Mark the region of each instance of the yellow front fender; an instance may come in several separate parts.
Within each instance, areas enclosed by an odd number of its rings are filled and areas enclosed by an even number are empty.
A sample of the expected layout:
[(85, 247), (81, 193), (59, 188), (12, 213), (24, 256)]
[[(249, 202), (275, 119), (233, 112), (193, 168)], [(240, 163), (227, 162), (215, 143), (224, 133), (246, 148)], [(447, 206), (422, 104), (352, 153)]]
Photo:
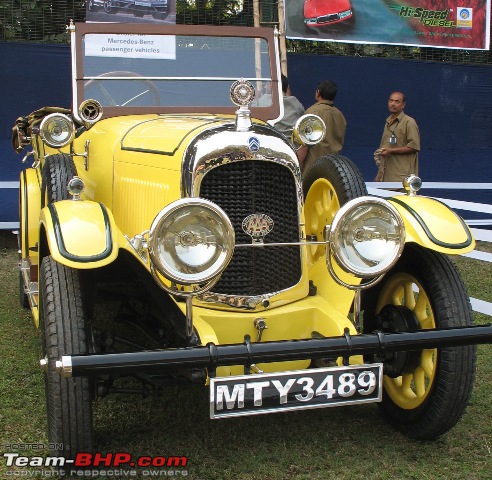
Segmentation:
[(64, 200), (47, 205), (41, 212), (40, 220), (46, 232), (46, 236), (50, 253), (57, 262), (73, 268), (83, 269), (98, 268), (113, 262), (117, 257), (119, 248), (117, 230), (112, 213), (102, 204), (90, 201), (82, 201)]
[(475, 247), (475, 241), (468, 227), (461, 217), (446, 205), (439, 201), (431, 198), (419, 196), (400, 196), (387, 199), (398, 209), (403, 218), (406, 232), (406, 242), (415, 242), (427, 248), (446, 254), (463, 254), (472, 251)]
[(22, 242), (20, 246), (21, 253), (21, 258), (31, 257), (31, 263), (36, 264), (37, 262), (33, 261), (33, 257), (37, 257), (36, 248), (38, 228), (38, 221), (40, 212), (41, 196), (41, 181), (39, 169), (28, 168), (20, 173), (20, 181), (19, 196), (20, 200), (19, 211), (19, 217)]

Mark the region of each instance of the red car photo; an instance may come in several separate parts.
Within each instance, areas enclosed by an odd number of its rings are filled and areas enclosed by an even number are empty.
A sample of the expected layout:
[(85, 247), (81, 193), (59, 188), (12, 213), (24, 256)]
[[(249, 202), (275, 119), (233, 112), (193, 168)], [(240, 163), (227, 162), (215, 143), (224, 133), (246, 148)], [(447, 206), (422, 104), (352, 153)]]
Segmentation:
[(322, 27), (331, 24), (340, 22), (353, 21), (354, 19), (354, 14), (350, 0), (305, 0), (304, 5), (304, 22), (307, 27)]

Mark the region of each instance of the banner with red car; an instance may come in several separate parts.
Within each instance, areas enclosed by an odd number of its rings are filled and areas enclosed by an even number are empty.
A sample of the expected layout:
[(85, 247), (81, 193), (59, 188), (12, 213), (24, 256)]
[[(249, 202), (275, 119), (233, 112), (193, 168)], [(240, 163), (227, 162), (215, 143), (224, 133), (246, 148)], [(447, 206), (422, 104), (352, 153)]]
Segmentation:
[(286, 37), (293, 39), (305, 39), (317, 41), (330, 41), (352, 43), (395, 44), (402, 45), (465, 49), (490, 49), (490, 0), (466, 0), (462, 1), (450, 0), (285, 0)]

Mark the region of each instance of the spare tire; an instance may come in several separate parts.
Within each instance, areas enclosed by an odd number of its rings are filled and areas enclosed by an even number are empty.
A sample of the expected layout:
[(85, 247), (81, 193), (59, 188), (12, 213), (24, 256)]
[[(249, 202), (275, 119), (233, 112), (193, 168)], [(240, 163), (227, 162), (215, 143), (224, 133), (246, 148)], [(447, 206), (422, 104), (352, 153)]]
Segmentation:
[[(311, 164), (303, 175), (303, 191), (305, 200), (304, 215), (305, 213), (306, 234), (309, 238), (314, 236), (319, 240), (323, 239), (325, 226), (331, 224), (335, 215), (342, 205), (353, 199), (367, 194), (366, 186), (361, 173), (354, 163), (346, 157), (337, 155), (327, 155), (318, 158)], [(314, 245), (308, 248), (308, 255), (310, 264), (314, 263), (319, 257), (324, 256), (326, 249), (324, 245)]]

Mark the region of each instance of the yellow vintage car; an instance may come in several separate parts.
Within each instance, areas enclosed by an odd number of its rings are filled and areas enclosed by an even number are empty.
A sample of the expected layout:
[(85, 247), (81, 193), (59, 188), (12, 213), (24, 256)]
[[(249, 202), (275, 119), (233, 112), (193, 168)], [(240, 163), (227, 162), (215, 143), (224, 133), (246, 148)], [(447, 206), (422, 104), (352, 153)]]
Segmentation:
[[(441, 202), (417, 195), (422, 181), (414, 175), (404, 180), (405, 193), (386, 199), (369, 196), (358, 168), (345, 156), (321, 156), (301, 175), (296, 149), (315, 144), (324, 136), (325, 126), (319, 117), (309, 115), (299, 118), (289, 139), (274, 128), (283, 113), (276, 31), (262, 28), (87, 23), (70, 25), (73, 81), (73, 104), (64, 108), (48, 106), (19, 119), (13, 129), (13, 144), (19, 152), (28, 147), (27, 158), (32, 163), (20, 177), (20, 301), (31, 309), (35, 325), (41, 330), (49, 439), (54, 455), (72, 456), (98, 448), (93, 443), (92, 401), (114, 392), (158, 392), (169, 384), (194, 383), (209, 389), (211, 419), (376, 402), (390, 423), (410, 437), (432, 440), (453, 427), (463, 414), (471, 392), (475, 366), (475, 344), (492, 341), (491, 326), (473, 327), (469, 300), (463, 283), (447, 255), (470, 252), (475, 242), (463, 220)], [(260, 103), (254, 94), (268, 81), (272, 86), (271, 98)]]

